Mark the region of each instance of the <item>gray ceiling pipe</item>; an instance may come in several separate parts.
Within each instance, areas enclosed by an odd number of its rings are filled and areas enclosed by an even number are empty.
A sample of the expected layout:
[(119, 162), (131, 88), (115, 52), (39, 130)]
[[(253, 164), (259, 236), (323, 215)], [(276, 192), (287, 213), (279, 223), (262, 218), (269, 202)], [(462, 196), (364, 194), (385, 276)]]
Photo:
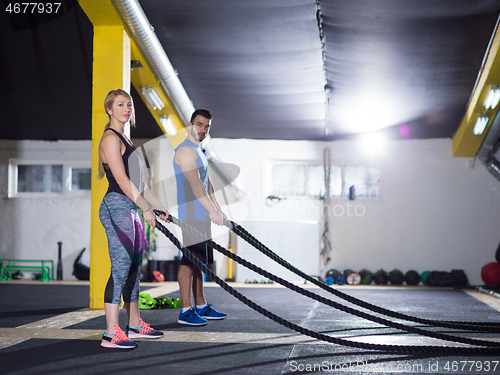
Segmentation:
[[(137, 44), (139, 48), (146, 58), (160, 82), (174, 104), (181, 118), (187, 126), (191, 116), (195, 109), (167, 55), (166, 54), (142, 8), (137, 0), (113, 0), (114, 5)], [(221, 176), (223, 180), (230, 181), (229, 185), (239, 200), (246, 196), (245, 190), (241, 184), (234, 180), (232, 171), (227, 170), (225, 163), (214, 163), (212, 165), (216, 172)], [(209, 148), (209, 154), (212, 160), (220, 161), (214, 151)]]
[(149, 63), (160, 82), (174, 104), (185, 124), (189, 123), (190, 117), (194, 110), (194, 107), (177, 75), (177, 74), (165, 52), (142, 8), (137, 0), (113, 0), (114, 5), (137, 44)]
[(497, 151), (500, 145), (499, 141), (500, 137), (500, 115), (497, 113), (487, 134), (477, 154), (477, 156), (482, 163), (488, 170), (493, 176), (500, 180), (500, 162), (495, 158), (495, 154)]

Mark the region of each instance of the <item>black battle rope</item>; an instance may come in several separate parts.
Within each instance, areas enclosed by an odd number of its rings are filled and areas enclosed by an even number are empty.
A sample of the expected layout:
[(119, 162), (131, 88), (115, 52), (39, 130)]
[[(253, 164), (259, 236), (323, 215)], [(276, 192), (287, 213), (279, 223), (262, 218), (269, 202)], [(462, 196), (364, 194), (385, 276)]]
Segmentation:
[(407, 332), (454, 342), (459, 342), (473, 345), (493, 347), (500, 347), (500, 343), (480, 340), (463, 338), (455, 336), (427, 331), (419, 328), (389, 321), (351, 308), (338, 303), (318, 295), (302, 288), (266, 271), (242, 258), (230, 252), (204, 235), (180, 220), (172, 217), (174, 224), (179, 225), (182, 229), (188, 231), (202, 241), (209, 241), (210, 245), (218, 251), (257, 273), (274, 281), (300, 294), (337, 309), (368, 320)]
[[(265, 271), (230, 252), (210, 239), (208, 241), (213, 248), (248, 268), (293, 290), (308, 297), (338, 309), (390, 327), (413, 333), (454, 342), (458, 342), (481, 347), (415, 346), (387, 345), (362, 343), (336, 338), (298, 326), (274, 314), (258, 305), (231, 287), (221, 279), (180, 243), (180, 242), (170, 231), (157, 221), (157, 228), (170, 239), (182, 253), (200, 269), (212, 278), (212, 280), (236, 298), (258, 312), (272, 320), (288, 328), (305, 335), (324, 341), (357, 348), (389, 351), (403, 353), (433, 353), (437, 351), (443, 353), (470, 354), (491, 354), (500, 352), (500, 344), (495, 342), (482, 340), (462, 338), (449, 335), (436, 333), (388, 321), (351, 309), (322, 297), (314, 294)], [(198, 238), (208, 240), (205, 236), (193, 228), (170, 215), (168, 220), (197, 236)]]
[(500, 324), (496, 323), (476, 322), (448, 321), (439, 321), (416, 317), (394, 311), (378, 306), (372, 304), (342, 292), (306, 274), (289, 263), (271, 250), (254, 237), (241, 226), (231, 221), (224, 220), (225, 225), (236, 234), (265, 255), (302, 278), (337, 296), (349, 302), (372, 311), (385, 315), (404, 320), (416, 322), (432, 326), (475, 331), (496, 333), (500, 332)]

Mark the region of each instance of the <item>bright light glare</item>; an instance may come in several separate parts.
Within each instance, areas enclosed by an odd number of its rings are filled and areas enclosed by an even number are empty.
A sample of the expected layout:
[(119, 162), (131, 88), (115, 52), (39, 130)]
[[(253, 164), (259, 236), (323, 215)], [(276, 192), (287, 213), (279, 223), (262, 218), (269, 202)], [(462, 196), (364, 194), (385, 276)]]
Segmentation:
[(384, 151), (386, 145), (386, 141), (384, 137), (379, 134), (369, 134), (365, 136), (364, 136), (361, 141), (363, 150), (368, 153), (372, 155), (375, 155), (380, 153)]
[(487, 109), (496, 107), (500, 101), (500, 86), (492, 86), (488, 92), (483, 105)]
[(482, 115), (480, 116), (479, 116), (474, 127), (473, 132), (476, 135), (481, 135), (484, 131), (488, 122), (489, 119), (488, 116)]
[(400, 128), (400, 134), (403, 136), (408, 136), (410, 132), (409, 127), (410, 126), (404, 125)]
[(153, 87), (148, 87), (150, 88), (143, 87), (142, 89), (142, 93), (144, 97), (149, 104), (154, 110), (158, 109), (160, 110), (164, 108), (164, 104), (160, 97), (156, 91)]
[(340, 123), (343, 129), (350, 133), (361, 132), (369, 132), (385, 128), (404, 121), (405, 119), (401, 112), (401, 108), (398, 107), (396, 99), (392, 100), (372, 92), (366, 92), (357, 94), (356, 100), (338, 104), (342, 109), (337, 115)]
[(175, 136), (177, 133), (177, 129), (174, 124), (170, 117), (163, 115), (165, 116), (160, 117), (160, 121), (167, 134), (171, 136)]

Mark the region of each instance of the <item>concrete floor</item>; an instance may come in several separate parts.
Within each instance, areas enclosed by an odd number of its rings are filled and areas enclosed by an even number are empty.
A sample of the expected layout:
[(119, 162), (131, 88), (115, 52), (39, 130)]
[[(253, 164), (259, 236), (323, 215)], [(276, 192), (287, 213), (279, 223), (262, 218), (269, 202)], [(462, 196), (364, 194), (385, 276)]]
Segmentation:
[[(100, 340), (105, 327), (104, 311), (88, 309), (89, 287), (86, 282), (31, 282), (16, 280), (0, 284), (0, 374), (77, 374), (136, 373), (140, 371), (149, 374), (233, 374), (360, 373), (500, 373), (500, 356), (455, 356), (410, 354), (406, 355), (358, 349), (322, 342), (296, 333), (268, 319), (246, 306), (213, 283), (206, 283), (206, 297), (217, 309), (229, 313), (226, 320), (209, 322), (207, 326), (193, 327), (177, 325), (179, 309), (141, 310), (142, 318), (155, 328), (166, 332), (162, 339), (151, 341), (141, 341), (136, 349), (130, 351), (100, 348)], [(277, 285), (243, 284), (231, 283), (233, 287), (258, 304), (280, 316), (307, 328), (350, 340), (381, 344), (461, 346), (453, 343), (405, 333), (343, 313)], [(441, 320), (500, 322), (500, 299), (472, 290), (457, 290), (450, 288), (357, 286), (344, 286), (342, 291), (369, 302), (411, 315)], [(143, 283), (141, 288), (156, 296), (167, 295), (173, 298), (179, 297), (177, 282)], [(500, 341), (497, 334), (459, 332), (462, 336)], [(316, 293), (340, 301), (313, 285), (304, 285)], [(125, 311), (120, 311), (120, 324), (123, 329), (127, 325)], [(453, 332), (444, 328), (425, 328), (441, 332)]]

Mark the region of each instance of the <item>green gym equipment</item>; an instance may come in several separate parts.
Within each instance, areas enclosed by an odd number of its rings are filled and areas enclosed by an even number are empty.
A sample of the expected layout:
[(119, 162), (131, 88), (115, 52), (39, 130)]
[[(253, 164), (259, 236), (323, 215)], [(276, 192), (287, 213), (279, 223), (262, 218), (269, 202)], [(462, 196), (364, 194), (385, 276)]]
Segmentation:
[(141, 292), (139, 299), (139, 309), (156, 309), (173, 308), (177, 308), (182, 307), (182, 302), (180, 298), (172, 299), (166, 296), (155, 298), (151, 296), (151, 294)]

